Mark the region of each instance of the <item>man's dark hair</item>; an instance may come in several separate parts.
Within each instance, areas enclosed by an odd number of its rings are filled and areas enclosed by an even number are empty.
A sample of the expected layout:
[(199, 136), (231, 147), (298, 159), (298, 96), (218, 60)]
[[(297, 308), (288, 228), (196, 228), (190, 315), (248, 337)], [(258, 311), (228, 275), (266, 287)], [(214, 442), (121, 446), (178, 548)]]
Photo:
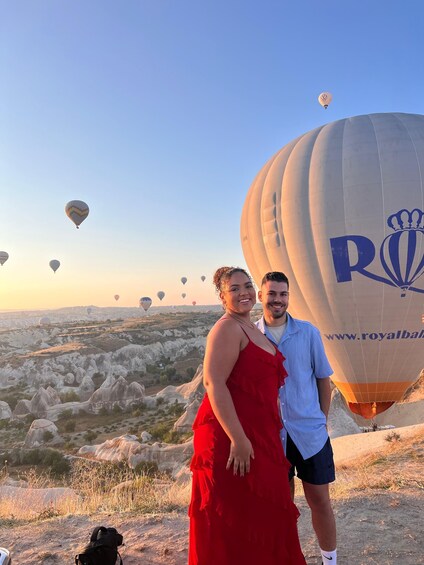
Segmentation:
[(269, 272), (265, 274), (261, 282), (261, 286), (265, 284), (268, 281), (282, 282), (287, 283), (287, 288), (289, 288), (289, 281), (287, 277), (283, 272), (273, 271), (274, 272)]

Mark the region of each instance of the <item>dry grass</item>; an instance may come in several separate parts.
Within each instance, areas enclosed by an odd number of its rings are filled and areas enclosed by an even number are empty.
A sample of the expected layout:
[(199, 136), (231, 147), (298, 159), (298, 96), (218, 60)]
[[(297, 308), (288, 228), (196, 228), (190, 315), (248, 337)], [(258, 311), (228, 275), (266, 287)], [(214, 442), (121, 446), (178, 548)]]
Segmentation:
[(33, 468), (21, 475), (28, 485), (19, 501), (7, 496), (0, 497), (0, 521), (18, 521), (37, 520), (67, 515), (91, 515), (96, 513), (135, 512), (143, 514), (187, 509), (190, 493), (190, 483), (178, 484), (165, 475), (150, 476), (146, 474), (138, 473), (126, 466), (113, 464), (95, 464), (81, 459), (75, 462), (66, 485), (77, 495), (63, 496), (46, 506), (38, 503), (40, 489), (49, 489), (59, 486), (47, 473), (39, 473)]
[(420, 433), (407, 439), (399, 439), (392, 433), (387, 434), (387, 447), (377, 452), (348, 462), (337, 469), (337, 481), (331, 486), (333, 499), (345, 499), (359, 494), (363, 494), (378, 490), (405, 491), (424, 490), (424, 478), (422, 471), (424, 460), (424, 435)]

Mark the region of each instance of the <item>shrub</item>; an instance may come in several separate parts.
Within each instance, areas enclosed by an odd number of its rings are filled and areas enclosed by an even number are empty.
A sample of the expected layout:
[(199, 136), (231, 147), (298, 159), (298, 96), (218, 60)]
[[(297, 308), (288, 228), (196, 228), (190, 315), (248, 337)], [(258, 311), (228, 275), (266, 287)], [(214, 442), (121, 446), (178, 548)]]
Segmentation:
[(65, 432), (74, 432), (76, 428), (76, 421), (74, 420), (69, 420), (65, 423), (64, 428)]
[(401, 440), (401, 437), (397, 432), (393, 431), (386, 435), (384, 439), (389, 442), (396, 442)]
[(85, 440), (89, 443), (90, 443), (95, 439), (97, 438), (98, 434), (92, 430), (87, 430), (89, 431), (85, 432), (83, 436)]
[(74, 391), (69, 391), (61, 395), (60, 396), (60, 397), (63, 403), (70, 402), (79, 402), (80, 400), (80, 398), (78, 394)]
[(48, 430), (43, 433), (43, 441), (46, 443), (50, 442), (54, 437), (54, 435), (50, 430), (49, 432)]
[(159, 474), (159, 471), (157, 463), (152, 461), (141, 461), (141, 462), (137, 464), (134, 470), (135, 473), (141, 475), (154, 476)]

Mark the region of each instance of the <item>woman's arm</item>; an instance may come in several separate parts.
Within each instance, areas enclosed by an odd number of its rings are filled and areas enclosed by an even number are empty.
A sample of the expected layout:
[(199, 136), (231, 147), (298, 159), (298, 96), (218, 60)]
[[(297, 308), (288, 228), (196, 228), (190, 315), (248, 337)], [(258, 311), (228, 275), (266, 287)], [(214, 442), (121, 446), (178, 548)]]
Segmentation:
[(253, 448), (242, 427), (236, 412), (232, 398), (226, 382), (239, 356), (242, 342), (244, 335), (236, 323), (229, 320), (225, 320), (220, 322), (212, 328), (207, 340), (204, 364), (204, 383), (214, 414), (231, 441), (230, 455), (227, 464), (227, 470), (234, 462), (234, 474), (239, 470), (241, 476), (250, 470), (250, 457), (254, 458)]

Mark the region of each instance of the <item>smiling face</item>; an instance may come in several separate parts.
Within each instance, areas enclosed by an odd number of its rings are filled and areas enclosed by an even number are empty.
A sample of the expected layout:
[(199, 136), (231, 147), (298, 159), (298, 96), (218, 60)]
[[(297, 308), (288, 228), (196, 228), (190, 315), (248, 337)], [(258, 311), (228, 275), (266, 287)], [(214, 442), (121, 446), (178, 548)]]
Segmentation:
[(289, 294), (287, 282), (271, 281), (265, 281), (258, 294), (258, 297), (263, 306), (263, 310), (265, 321), (268, 326), (279, 326), (285, 323), (287, 318), (286, 312), (289, 304)]
[(249, 313), (256, 302), (256, 293), (252, 282), (246, 274), (242, 272), (234, 272), (229, 279), (229, 280), (224, 283), (224, 287), (220, 293), (220, 297), (227, 311), (240, 315)]

